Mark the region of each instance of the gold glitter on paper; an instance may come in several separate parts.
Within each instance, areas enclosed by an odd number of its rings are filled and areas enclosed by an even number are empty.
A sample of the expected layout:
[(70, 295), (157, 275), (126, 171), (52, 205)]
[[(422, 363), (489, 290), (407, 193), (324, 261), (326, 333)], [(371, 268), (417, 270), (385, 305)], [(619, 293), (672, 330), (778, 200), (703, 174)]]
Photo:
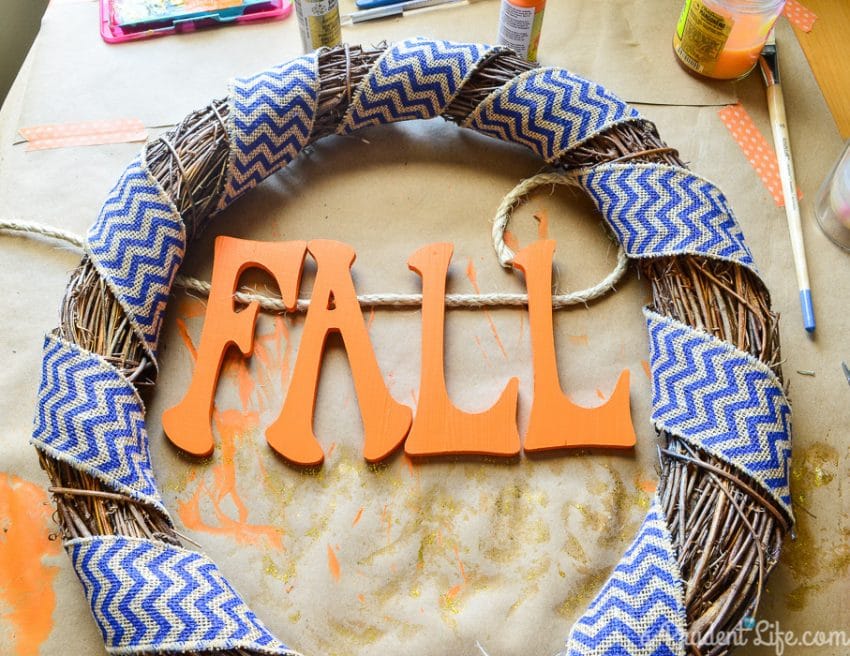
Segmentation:
[(526, 601), (540, 590), (539, 581), (550, 571), (551, 565), (551, 558), (545, 557), (538, 562), (525, 569), (523, 578), (526, 582), (517, 599), (508, 611), (508, 617)]
[(577, 618), (579, 613), (584, 610), (599, 591), (613, 569), (613, 567), (592, 569), (583, 574), (577, 586), (572, 588), (565, 599), (555, 609), (557, 614), (572, 622)]
[(370, 623), (355, 621), (345, 623), (331, 620), (329, 620), (329, 627), (339, 640), (344, 641), (345, 646), (366, 646), (374, 643), (384, 635), (385, 631)]
[(784, 596), (788, 609), (799, 611), (805, 609), (811, 594), (819, 592), (844, 576), (850, 566), (850, 533), (846, 530), (840, 535), (837, 544), (825, 539), (821, 528), (826, 518), (811, 516), (809, 506), (815, 503), (816, 490), (831, 484), (838, 473), (839, 455), (835, 448), (823, 442), (815, 442), (805, 447), (796, 447), (791, 464), (791, 488), (793, 501), (796, 507), (796, 540), (787, 540), (782, 548), (781, 561), (789, 568), (798, 584)]
[[(582, 565), (586, 565), (588, 561), (588, 558), (585, 550), (577, 536), (569, 534), (565, 536), (564, 552), (572, 559)], [(559, 569), (559, 574), (563, 577), (565, 573)]]
[(287, 559), (287, 563), (284, 570), (274, 561), (269, 553), (265, 553), (262, 560), (263, 565), (262, 569), (266, 575), (274, 578), (284, 583), (288, 583), (296, 577), (297, 572), (295, 559)]

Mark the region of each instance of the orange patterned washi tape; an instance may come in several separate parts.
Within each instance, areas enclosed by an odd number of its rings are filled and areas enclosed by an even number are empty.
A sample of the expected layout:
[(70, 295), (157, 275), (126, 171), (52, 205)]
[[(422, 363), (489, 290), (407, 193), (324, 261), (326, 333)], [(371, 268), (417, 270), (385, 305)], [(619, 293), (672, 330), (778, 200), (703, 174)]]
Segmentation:
[(19, 133), (27, 142), (27, 151), (65, 147), (146, 141), (147, 132), (140, 119), (117, 119), (38, 125), (19, 129)]
[(787, 0), (784, 8), (783, 13), (790, 23), (802, 31), (807, 33), (811, 31), (814, 24), (817, 19), (817, 15), (797, 0)]
[[(784, 201), (777, 159), (774, 148), (756, 126), (751, 117), (740, 103), (723, 107), (718, 111), (718, 115), (728, 129), (769, 192), (778, 206), (784, 206)], [(802, 196), (798, 189), (798, 197)]]

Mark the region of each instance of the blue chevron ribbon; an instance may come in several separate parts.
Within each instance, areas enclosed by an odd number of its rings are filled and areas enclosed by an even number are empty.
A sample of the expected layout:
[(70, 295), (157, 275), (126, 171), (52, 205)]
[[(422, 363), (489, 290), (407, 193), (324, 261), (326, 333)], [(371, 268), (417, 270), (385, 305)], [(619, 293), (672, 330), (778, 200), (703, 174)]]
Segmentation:
[(752, 255), (747, 246), (727, 199), (714, 184), (686, 169), (660, 164), (605, 164), (578, 172), (578, 182), (589, 194), (629, 256), (641, 258), (683, 254), (698, 255), (735, 262), (756, 271)]
[(567, 642), (566, 656), (684, 656), (687, 623), (684, 602), (684, 587), (667, 525), (658, 499), (655, 495), (649, 511), (636, 537), (597, 596), (573, 627)]
[(37, 402), (38, 406), (31, 442), (39, 450), (96, 478), (111, 489), (154, 507), (168, 519), (168, 515), (157, 489), (151, 467), (143, 406), (133, 385), (101, 357), (49, 334), (44, 341), (42, 373)]
[(96, 222), (88, 229), (86, 251), (98, 272), (105, 281), (126, 313), (133, 328), (140, 337), (154, 361), (165, 308), (172, 283), (185, 251), (185, 229), (176, 207), (144, 164), (141, 157), (137, 157), (127, 168), (109, 195)]
[[(258, 621), (207, 556), (160, 542), (115, 536), (99, 536), (66, 543), (109, 653), (136, 654), (233, 649), (262, 654), (292, 654)], [(787, 474), (790, 455), (790, 408), (778, 380), (766, 365), (712, 336), (648, 311), (653, 395), (652, 419), (655, 425), (734, 465), (765, 489), (792, 518)], [(42, 377), (32, 441), (36, 448), (93, 476), (110, 489), (153, 507), (167, 517), (151, 471), (143, 406), (132, 384), (104, 359), (52, 335), (45, 339)], [(756, 270), (726, 197), (715, 186), (684, 168), (655, 164), (605, 164), (576, 173), (578, 182), (589, 193), (630, 257), (690, 254), (726, 260)], [(110, 194), (87, 238), (86, 253), (120, 304), (154, 361), (167, 298), (185, 249), (185, 229), (175, 206), (145, 165), (144, 154), (132, 162)], [(683, 656), (687, 628), (681, 574), (657, 496), (639, 532), (595, 600), (571, 631), (566, 648), (569, 656)], [(314, 53), (231, 83), (227, 124), (230, 152), (219, 210), (294, 159), (309, 142), (316, 118), (319, 92), (318, 55)], [(602, 131), (620, 123), (644, 121), (638, 113), (602, 87), (558, 68), (541, 68), (525, 72), (488, 96), (469, 116), (463, 126), (496, 138), (526, 146), (550, 164)], [(367, 126), (442, 115), (480, 63), (498, 50), (490, 46), (411, 38), (388, 48), (357, 87), (337, 132), (344, 135)]]
[(358, 86), (347, 111), (337, 130), (337, 134), (347, 134), (365, 127), (413, 119), (437, 118), (449, 106), (463, 85), (482, 60), (500, 49), (485, 45), (413, 38), (394, 44), (385, 50)]
[(624, 121), (641, 121), (639, 113), (601, 86), (559, 68), (539, 68), (522, 73), (489, 95), (466, 119), (463, 126), (502, 140), (527, 146), (548, 163), (554, 163), (561, 155), (602, 131)]
[(726, 342), (646, 309), (650, 346), (650, 366), (652, 377), (652, 420), (657, 428), (673, 434), (729, 463), (753, 479), (793, 518), (789, 488), (789, 468), (791, 452), (791, 410), (780, 381), (764, 363)]
[(230, 113), (227, 126), (230, 143), (230, 157), (224, 190), (218, 209), (223, 209), (239, 196), (294, 159), (308, 142), (316, 115), (319, 85), (317, 53), (311, 53), (248, 77), (232, 80), (230, 87)]
[(205, 555), (160, 542), (116, 536), (99, 536), (68, 541), (66, 545), (109, 654), (141, 654), (242, 649), (248, 652), (275, 655), (296, 654), (275, 639), (229, 584), (220, 571)]

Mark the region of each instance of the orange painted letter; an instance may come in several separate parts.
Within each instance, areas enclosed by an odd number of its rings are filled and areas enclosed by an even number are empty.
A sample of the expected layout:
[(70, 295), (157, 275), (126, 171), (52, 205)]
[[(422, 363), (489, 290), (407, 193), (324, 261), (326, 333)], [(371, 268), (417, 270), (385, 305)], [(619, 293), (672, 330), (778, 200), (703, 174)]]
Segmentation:
[(623, 371), (610, 398), (602, 406), (587, 408), (573, 404), (563, 393), (560, 386), (555, 354), (551, 298), (552, 272), (551, 263), (556, 244), (552, 240), (536, 241), (516, 255), (513, 264), (525, 274), (529, 300), (529, 320), (532, 342), (533, 374), (533, 400), (528, 428), (523, 447), (528, 452), (577, 447), (606, 447), (627, 448), (635, 446), (636, 438), (630, 416), (629, 393), (629, 370)]
[(399, 446), (406, 436), (411, 424), (411, 409), (394, 400), (383, 381), (356, 296), (350, 270), (356, 256), (351, 246), (328, 240), (309, 241), (308, 250), (317, 262), (317, 274), (289, 390), (280, 416), (268, 429), (266, 435), (268, 442), (275, 451), (292, 462), (306, 466), (320, 464), (325, 456), (311, 428), (322, 356), (326, 339), (331, 331), (339, 332), (344, 342), (354, 381), (364, 427), (364, 456), (370, 463), (384, 458)]
[(506, 456), (515, 456), (521, 450), (516, 422), (518, 378), (510, 379), (496, 404), (485, 412), (474, 414), (461, 411), (449, 399), (446, 387), (444, 371), (444, 355), (445, 281), (454, 246), (448, 243), (436, 243), (424, 247), (413, 254), (408, 261), (408, 267), (422, 277), (423, 296), (422, 311), (422, 357), (419, 401), (413, 425), (405, 446), (406, 453), (413, 456), (448, 454), (480, 454)]
[(295, 309), (307, 242), (301, 241), (272, 243), (243, 240), (219, 235), (215, 241), (214, 266), (211, 287), (196, 365), (189, 388), (180, 403), (165, 411), (162, 418), (164, 432), (176, 446), (195, 456), (207, 456), (212, 453), (214, 446), (210, 420), (218, 374), (226, 352), (232, 346), (236, 346), (246, 358), (253, 353), (254, 325), (259, 306), (255, 301), (239, 312), (235, 311), (233, 297), (242, 274), (251, 267), (266, 271), (277, 281), (285, 307), (291, 310)]

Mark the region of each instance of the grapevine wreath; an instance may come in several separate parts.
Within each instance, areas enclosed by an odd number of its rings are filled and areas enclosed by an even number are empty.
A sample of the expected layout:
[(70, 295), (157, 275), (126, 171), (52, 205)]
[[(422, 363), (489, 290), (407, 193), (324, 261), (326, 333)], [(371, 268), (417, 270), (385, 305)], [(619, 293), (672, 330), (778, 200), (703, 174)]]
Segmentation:
[(183, 548), (153, 479), (139, 388), (154, 385), (158, 339), (169, 292), (186, 247), (212, 217), (319, 138), (383, 123), (440, 116), (465, 128), (528, 147), (590, 195), (622, 247), (651, 285), (652, 301), (645, 311), (650, 344), (652, 419), (662, 441), (660, 482), (639, 532), (606, 583), (568, 635), (564, 654), (726, 654), (732, 647), (713, 637), (750, 623), (793, 517), (788, 486), (790, 411), (781, 380), (777, 319), (726, 198), (713, 184), (689, 171), (648, 120), (602, 87), (558, 68), (537, 68), (504, 48), (412, 38), (390, 46), (325, 48), (231, 83), (229, 97), (194, 113), (162, 137), (150, 142), (124, 172), (88, 233), (85, 256), (70, 280), (62, 305), (60, 326), (45, 338), (42, 378), (32, 441), (49, 476), (66, 547), (110, 654), (186, 653), (283, 654), (293, 653), (266, 629), (205, 554)]

